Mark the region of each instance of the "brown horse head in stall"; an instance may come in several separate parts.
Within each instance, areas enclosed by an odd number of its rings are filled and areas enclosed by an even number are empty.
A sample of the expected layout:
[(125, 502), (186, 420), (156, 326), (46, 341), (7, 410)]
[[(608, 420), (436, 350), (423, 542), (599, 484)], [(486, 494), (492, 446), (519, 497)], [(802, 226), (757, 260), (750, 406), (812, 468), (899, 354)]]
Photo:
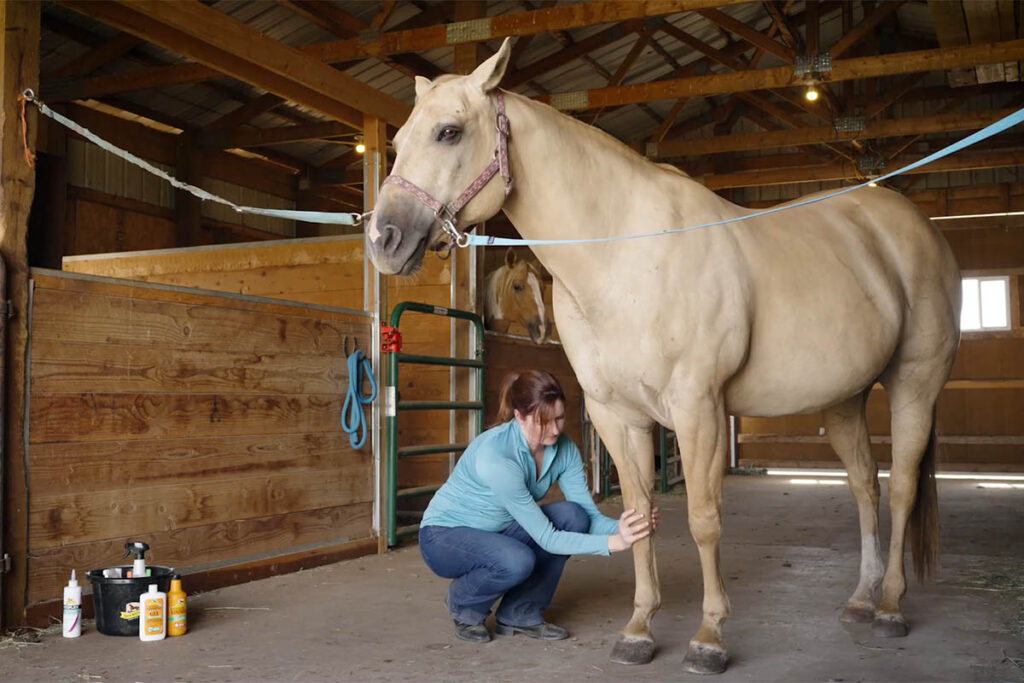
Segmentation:
[[(860, 189), (822, 201), (703, 229), (621, 241), (532, 245), (536, 256), (553, 277), (553, 314), (564, 348), (585, 395), (590, 416), (619, 470), (624, 506), (647, 514), (651, 507), (654, 467), (651, 432), (657, 422), (675, 429), (683, 462), (690, 530), (698, 548), (704, 591), (702, 622), (689, 644), (683, 668), (698, 673), (723, 672), (728, 661), (721, 628), (731, 609), (720, 572), (721, 498), (729, 442), (727, 415), (769, 416), (821, 412), (830, 442), (847, 469), (861, 527), (860, 577), (841, 618), (872, 623), (876, 635), (903, 636), (909, 630), (900, 608), (905, 589), (904, 547), (910, 543), (919, 576), (934, 564), (937, 539), (934, 409), (959, 344), (960, 273), (946, 241), (908, 199), (881, 187)], [(510, 57), (507, 43), (469, 76), (417, 80), (417, 104), (396, 138), (397, 158), (366, 234), (367, 250), (377, 267), (385, 273), (410, 273), (418, 267), (424, 249), (447, 239), (465, 241), (457, 226), (480, 223), (502, 209), (526, 240), (623, 237), (747, 216), (752, 213), (719, 197), (698, 182), (658, 166), (606, 134), (533, 100), (497, 90)], [(661, 604), (652, 538), (633, 545), (636, 582), (633, 613), (612, 650), (612, 660), (632, 664), (649, 662), (655, 650), (650, 620)], [(877, 381), (886, 389), (891, 409), (892, 461), (889, 484), (890, 529), (887, 562), (883, 562), (878, 530), (879, 483), (865, 418), (866, 399)]]
[(539, 344), (547, 340), (549, 332), (543, 296), (542, 278), (539, 269), (532, 263), (524, 259), (518, 259), (514, 250), (510, 248), (506, 251), (504, 264), (487, 275), (485, 281), (485, 322), (489, 328), (494, 321), (500, 320), (517, 322), (527, 329), (532, 341)]

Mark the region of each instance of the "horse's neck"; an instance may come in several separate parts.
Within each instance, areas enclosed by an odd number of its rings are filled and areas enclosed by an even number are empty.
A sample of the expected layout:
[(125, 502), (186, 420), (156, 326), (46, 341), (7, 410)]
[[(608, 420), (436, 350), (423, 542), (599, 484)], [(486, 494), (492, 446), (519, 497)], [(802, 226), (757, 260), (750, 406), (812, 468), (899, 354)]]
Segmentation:
[[(587, 126), (544, 105), (510, 93), (506, 104), (512, 129), (509, 148), (515, 189), (503, 208), (519, 233), (526, 239), (578, 239), (650, 232), (683, 226), (652, 224), (648, 215), (652, 207), (661, 207), (661, 215), (672, 215), (672, 207), (685, 207), (686, 222), (697, 222), (710, 215), (719, 216), (743, 210), (719, 197), (698, 183), (682, 175), (678, 176), (659, 168), (598, 129)], [(540, 260), (554, 277), (567, 284), (567, 276), (580, 277), (581, 271), (588, 271), (591, 277), (603, 277), (598, 268), (579, 269), (580, 253), (577, 247), (568, 246), (532, 247)], [(651, 251), (638, 240), (614, 243), (614, 249), (640, 248)], [(612, 250), (588, 250), (588, 254), (608, 253)]]

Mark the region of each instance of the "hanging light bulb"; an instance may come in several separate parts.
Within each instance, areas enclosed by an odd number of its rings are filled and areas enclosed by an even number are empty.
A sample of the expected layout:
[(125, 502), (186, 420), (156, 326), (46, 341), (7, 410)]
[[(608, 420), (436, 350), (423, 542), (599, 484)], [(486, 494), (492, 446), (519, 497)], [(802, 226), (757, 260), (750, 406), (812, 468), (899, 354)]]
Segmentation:
[(816, 101), (819, 97), (820, 93), (814, 85), (809, 85), (805, 93), (805, 99), (811, 102)]
[(366, 150), (365, 144), (361, 143), (363, 142), (358, 142), (355, 146), (355, 152), (358, 154), (364, 154)]

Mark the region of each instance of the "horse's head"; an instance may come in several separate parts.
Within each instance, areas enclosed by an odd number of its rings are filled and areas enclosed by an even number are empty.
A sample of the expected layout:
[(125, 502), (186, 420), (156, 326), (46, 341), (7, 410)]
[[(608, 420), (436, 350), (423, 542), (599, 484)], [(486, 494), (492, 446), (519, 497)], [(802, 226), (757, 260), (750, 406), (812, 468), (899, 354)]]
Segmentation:
[[(376, 267), (383, 273), (409, 275), (419, 268), (426, 248), (438, 249), (446, 244), (446, 236), (436, 212), (410, 186), (419, 190), (438, 205), (449, 206), (470, 187), (494, 158), (498, 139), (495, 107), (490, 96), (503, 78), (510, 56), (510, 43), (507, 39), (499, 51), (467, 76), (442, 76), (433, 81), (416, 77), (416, 103), (408, 119), (395, 136), (396, 158), (391, 177), (382, 188), (372, 217), (367, 226), (365, 239), (367, 252)], [(500, 211), (506, 195), (505, 185), (498, 176), (489, 182), (460, 209), (457, 217), (459, 225), (468, 226), (484, 221)]]
[(488, 275), (485, 302), (485, 316), (488, 320), (495, 319), (518, 322), (524, 326), (535, 343), (543, 343), (548, 339), (549, 330), (543, 296), (542, 280), (538, 269), (529, 261), (517, 259), (513, 249), (507, 249), (505, 259), (505, 264)]

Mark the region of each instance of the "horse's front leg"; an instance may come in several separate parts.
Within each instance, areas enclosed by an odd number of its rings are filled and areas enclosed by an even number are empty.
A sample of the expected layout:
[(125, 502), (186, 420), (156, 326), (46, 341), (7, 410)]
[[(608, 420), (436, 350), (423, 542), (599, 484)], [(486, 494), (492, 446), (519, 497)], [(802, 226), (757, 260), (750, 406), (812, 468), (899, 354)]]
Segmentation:
[(724, 672), (728, 660), (720, 629), (731, 609), (720, 574), (719, 541), (721, 534), (721, 506), (722, 486), (728, 448), (728, 434), (723, 400), (706, 390), (694, 392), (673, 408), (672, 415), (683, 466), (686, 487), (689, 527), (698, 548), (702, 569), (704, 593), (702, 622), (689, 647), (683, 663), (686, 670), (693, 673), (708, 674)]
[[(619, 475), (624, 508), (637, 510), (650, 520), (652, 504), (654, 459), (651, 432), (654, 423), (639, 417), (632, 424), (628, 423), (610, 408), (588, 397), (586, 405), (593, 424), (613, 459)], [(652, 660), (655, 650), (655, 642), (649, 626), (653, 616), (660, 606), (660, 592), (652, 537), (646, 537), (632, 546), (636, 581), (633, 616), (621, 631), (610, 657), (613, 662), (624, 664), (646, 664)], [(645, 422), (646, 426), (635, 426), (640, 421)]]

